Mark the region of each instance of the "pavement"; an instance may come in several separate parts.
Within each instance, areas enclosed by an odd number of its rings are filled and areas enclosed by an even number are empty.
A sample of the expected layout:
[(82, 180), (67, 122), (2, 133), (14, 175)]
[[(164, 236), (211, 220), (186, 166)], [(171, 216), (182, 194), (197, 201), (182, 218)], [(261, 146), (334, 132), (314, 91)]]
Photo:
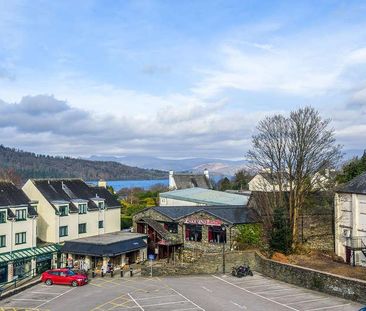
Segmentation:
[(49, 310), (56, 311), (75, 310), (104, 311), (108, 310), (119, 311), (183, 311), (187, 310), (216, 311), (230, 310), (239, 311), (243, 310), (298, 311), (309, 311), (328, 310), (343, 311), (360, 310), (361, 305), (347, 300), (302, 288), (265, 277), (255, 272), (254, 277), (247, 277), (239, 279), (228, 275), (215, 275), (172, 277), (143, 277), (139, 276), (126, 278), (116, 277), (108, 277), (91, 279), (88, 285), (74, 288), (67, 286), (38, 284), (18, 294), (0, 301), (0, 310), (11, 310), (15, 311), (24, 310)]

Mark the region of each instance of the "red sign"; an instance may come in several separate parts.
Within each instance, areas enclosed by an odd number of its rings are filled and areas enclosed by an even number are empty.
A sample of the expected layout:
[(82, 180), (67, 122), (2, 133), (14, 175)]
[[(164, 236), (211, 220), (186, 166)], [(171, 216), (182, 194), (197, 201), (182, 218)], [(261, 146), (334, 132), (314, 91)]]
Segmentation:
[(200, 219), (190, 218), (186, 218), (184, 222), (186, 224), (206, 225), (209, 226), (221, 226), (223, 222), (220, 220), (212, 220)]

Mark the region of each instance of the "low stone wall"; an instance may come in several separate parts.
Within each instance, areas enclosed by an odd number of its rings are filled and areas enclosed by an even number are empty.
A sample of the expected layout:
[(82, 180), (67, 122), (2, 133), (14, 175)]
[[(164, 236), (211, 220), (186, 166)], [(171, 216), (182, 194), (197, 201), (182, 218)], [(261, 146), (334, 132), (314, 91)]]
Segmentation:
[(268, 259), (257, 253), (255, 255), (256, 263), (255, 270), (269, 277), (292, 284), (310, 289), (319, 291), (347, 299), (353, 300), (362, 303), (366, 303), (366, 281), (343, 277), (336, 275), (290, 264), (285, 264)]

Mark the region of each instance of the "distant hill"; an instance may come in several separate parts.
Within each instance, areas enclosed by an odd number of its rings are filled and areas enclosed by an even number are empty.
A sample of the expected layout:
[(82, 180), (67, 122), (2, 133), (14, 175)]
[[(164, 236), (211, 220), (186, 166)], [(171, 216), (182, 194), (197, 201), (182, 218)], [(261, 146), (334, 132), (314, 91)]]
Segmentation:
[(16, 174), (20, 176), (23, 181), (29, 178), (82, 178), (85, 180), (95, 180), (99, 179), (112, 180), (141, 179), (150, 179), (167, 178), (167, 172), (159, 170), (145, 169), (133, 167), (116, 162), (106, 161), (96, 161), (72, 158), (70, 157), (55, 157), (47, 155), (42, 155), (6, 147), (0, 144), (0, 168), (10, 169), (14, 169)]
[(89, 160), (106, 160), (113, 161), (129, 165), (141, 167), (146, 169), (171, 170), (178, 171), (201, 172), (206, 168), (209, 170), (211, 175), (218, 175), (233, 176), (235, 172), (243, 168), (247, 167), (247, 161), (244, 160), (240, 161), (217, 159), (201, 158), (179, 159), (164, 159), (155, 157), (143, 156), (124, 156), (118, 157), (108, 156), (110, 157), (102, 156), (91, 156)]

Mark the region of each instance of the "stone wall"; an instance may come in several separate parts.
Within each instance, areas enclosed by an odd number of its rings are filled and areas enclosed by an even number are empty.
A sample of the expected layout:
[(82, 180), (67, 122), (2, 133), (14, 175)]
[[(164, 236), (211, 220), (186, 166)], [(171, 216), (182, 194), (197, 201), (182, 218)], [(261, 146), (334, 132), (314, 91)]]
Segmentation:
[(282, 281), (310, 289), (319, 291), (347, 299), (353, 300), (362, 303), (366, 303), (366, 281), (343, 277), (336, 275), (311, 269), (289, 264), (285, 264), (268, 259), (257, 253), (256, 252), (255, 259), (256, 261), (255, 270), (269, 277)]

